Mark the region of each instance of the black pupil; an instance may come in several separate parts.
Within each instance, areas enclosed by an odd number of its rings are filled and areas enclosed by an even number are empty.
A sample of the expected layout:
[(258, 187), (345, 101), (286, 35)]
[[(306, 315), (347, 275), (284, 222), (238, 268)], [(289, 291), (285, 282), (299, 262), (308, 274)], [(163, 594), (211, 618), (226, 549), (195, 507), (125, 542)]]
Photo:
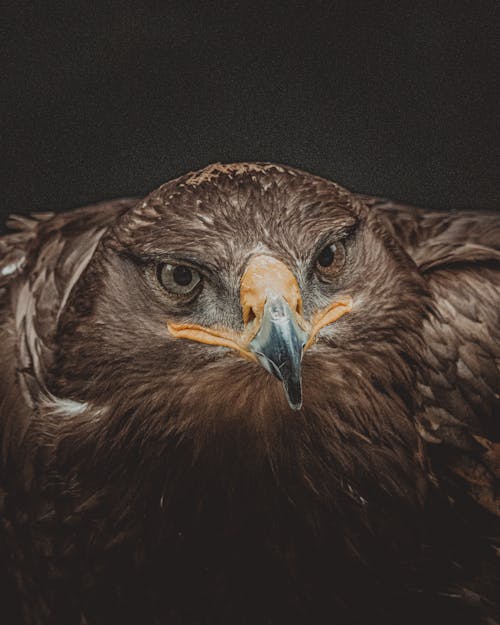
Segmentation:
[(333, 246), (325, 247), (321, 252), (318, 257), (317, 261), (319, 265), (323, 267), (327, 267), (331, 265), (334, 259), (334, 255)]
[(172, 274), (175, 281), (178, 285), (182, 286), (186, 286), (190, 284), (193, 278), (192, 272), (188, 267), (180, 265), (175, 267)]

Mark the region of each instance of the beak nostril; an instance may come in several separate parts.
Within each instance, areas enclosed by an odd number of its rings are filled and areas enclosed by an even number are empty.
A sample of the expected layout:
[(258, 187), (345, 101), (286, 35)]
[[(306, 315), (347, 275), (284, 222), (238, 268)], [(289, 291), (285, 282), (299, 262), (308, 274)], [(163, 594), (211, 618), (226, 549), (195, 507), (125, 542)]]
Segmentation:
[(246, 315), (246, 324), (248, 324), (252, 322), (256, 317), (256, 316), (252, 307), (250, 307)]
[(256, 318), (256, 314), (254, 310), (254, 306), (250, 303), (246, 303), (248, 304), (242, 306), (242, 315), (243, 323), (246, 327), (247, 326), (253, 322)]

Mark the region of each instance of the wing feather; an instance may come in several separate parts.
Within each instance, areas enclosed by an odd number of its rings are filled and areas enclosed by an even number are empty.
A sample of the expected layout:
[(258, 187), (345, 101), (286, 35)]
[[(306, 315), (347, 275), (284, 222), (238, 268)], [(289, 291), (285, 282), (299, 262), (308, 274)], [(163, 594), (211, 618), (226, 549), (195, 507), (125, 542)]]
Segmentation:
[(449, 213), (430, 211), (375, 198), (361, 198), (373, 209), (413, 260), (427, 280), (434, 298), (434, 311), (425, 324), (425, 334), (428, 351), (428, 378), (421, 382), (422, 406), (417, 418), (417, 427), (428, 444), (435, 471), (446, 482), (455, 480), (475, 500), (491, 512), (500, 516), (500, 225), (500, 216), (492, 212), (472, 211), (456, 211)]
[(5, 351), (0, 360), (0, 414), (3, 420), (0, 425), (4, 432), (4, 459), (10, 455), (9, 446), (17, 444), (21, 441), (37, 401), (49, 394), (44, 383), (45, 373), (50, 365), (54, 350), (53, 339), (58, 317), (73, 287), (88, 263), (102, 235), (118, 215), (136, 204), (137, 199), (124, 199), (95, 205), (56, 215), (42, 214), (28, 218), (15, 216), (9, 220), (8, 226), (17, 230), (0, 238), (0, 343)]

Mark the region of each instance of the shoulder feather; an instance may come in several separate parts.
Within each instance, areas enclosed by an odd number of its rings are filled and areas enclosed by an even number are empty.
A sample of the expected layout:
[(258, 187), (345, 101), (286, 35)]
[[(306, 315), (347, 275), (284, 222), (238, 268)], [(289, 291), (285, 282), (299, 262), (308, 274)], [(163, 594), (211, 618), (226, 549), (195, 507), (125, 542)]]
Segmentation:
[(429, 443), (436, 470), (449, 481), (451, 475), (474, 500), (494, 514), (500, 515), (500, 214), (484, 211), (455, 211), (444, 213), (399, 204), (377, 198), (364, 198), (365, 203), (376, 211), (388, 229), (413, 260), (426, 279), (432, 293), (434, 312), (424, 325), (428, 354), (428, 378), (421, 385), (423, 399), (422, 408), (417, 418), (417, 426), (423, 438)]
[[(136, 204), (137, 199), (123, 199), (94, 205), (55, 215), (39, 215), (32, 218), (16, 217), (8, 223), (19, 231), (0, 238), (0, 251), (7, 250), (7, 256), (2, 265), (8, 288), (10, 314), (14, 324), (17, 348), (17, 369), (22, 372), (23, 383), (28, 392), (27, 402), (37, 395), (48, 394), (44, 384), (45, 372), (50, 364), (54, 346), (52, 342), (58, 319), (68, 299), (69, 295), (91, 258), (103, 234), (119, 215)], [(15, 262), (17, 268), (9, 274), (6, 267)], [(4, 309), (4, 325), (11, 323)]]

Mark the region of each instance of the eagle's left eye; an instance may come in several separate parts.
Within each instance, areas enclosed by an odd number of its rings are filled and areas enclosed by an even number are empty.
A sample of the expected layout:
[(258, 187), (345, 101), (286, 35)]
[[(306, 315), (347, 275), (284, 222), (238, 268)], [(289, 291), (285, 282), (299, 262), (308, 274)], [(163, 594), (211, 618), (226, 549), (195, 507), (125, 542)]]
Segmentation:
[(316, 269), (321, 276), (330, 277), (337, 274), (343, 267), (345, 263), (346, 255), (345, 248), (341, 241), (329, 245), (322, 249), (316, 259)]
[(183, 295), (190, 293), (198, 286), (201, 280), (200, 274), (193, 268), (186, 265), (177, 264), (163, 263), (158, 268), (157, 272), (159, 281), (166, 290), (174, 294)]

